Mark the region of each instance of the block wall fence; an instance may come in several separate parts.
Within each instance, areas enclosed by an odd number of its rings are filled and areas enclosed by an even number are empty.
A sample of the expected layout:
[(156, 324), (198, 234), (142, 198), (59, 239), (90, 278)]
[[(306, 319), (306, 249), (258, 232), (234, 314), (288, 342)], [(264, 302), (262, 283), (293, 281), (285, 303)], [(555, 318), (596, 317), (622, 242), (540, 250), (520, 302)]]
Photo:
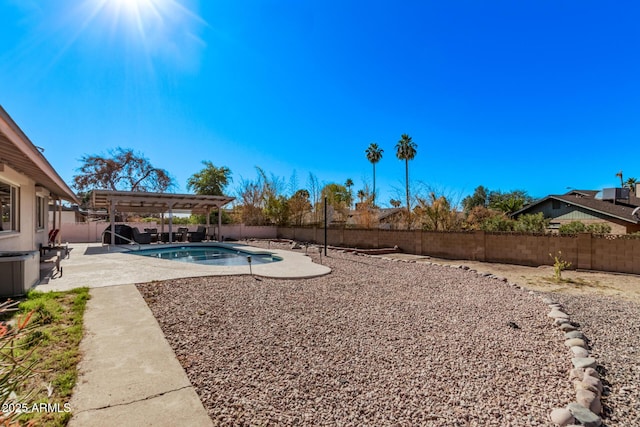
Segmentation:
[[(599, 236), (583, 233), (575, 236), (537, 235), (473, 232), (436, 232), (416, 230), (398, 230), (331, 228), (327, 229), (328, 245), (361, 248), (387, 248), (397, 246), (406, 253), (452, 259), (507, 263), (532, 266), (552, 265), (553, 261), (549, 255), (561, 251), (563, 259), (572, 263), (572, 268), (636, 274), (640, 274), (640, 239), (622, 235)], [(324, 243), (324, 229), (307, 227), (248, 226), (237, 224), (223, 224), (221, 234), (227, 238), (239, 239), (254, 238), (282, 238), (305, 242)], [(101, 222), (61, 225), (62, 242), (97, 242), (108, 224)], [(153, 223), (128, 223), (141, 229), (161, 226)]]
[[(469, 232), (436, 232), (416, 230), (394, 230), (329, 228), (327, 232), (327, 245), (334, 246), (362, 248), (387, 248), (397, 246), (406, 253), (452, 259), (505, 263), (531, 266), (552, 265), (553, 261), (549, 254), (555, 254), (561, 250), (563, 260), (571, 262), (572, 268), (636, 274), (640, 274), (640, 238), (632, 238), (627, 235), (611, 235), (601, 236), (584, 233), (573, 236), (490, 233), (481, 231)], [(277, 237), (305, 242), (324, 243), (324, 228), (277, 227)]]

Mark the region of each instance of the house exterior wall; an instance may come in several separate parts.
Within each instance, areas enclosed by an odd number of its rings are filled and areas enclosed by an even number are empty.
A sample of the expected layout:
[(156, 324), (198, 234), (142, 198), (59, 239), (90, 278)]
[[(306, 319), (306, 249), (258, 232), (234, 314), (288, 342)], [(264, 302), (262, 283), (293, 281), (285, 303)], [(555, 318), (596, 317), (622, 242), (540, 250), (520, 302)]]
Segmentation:
[[(36, 230), (36, 187), (34, 181), (25, 175), (18, 172), (6, 165), (3, 165), (0, 171), (0, 181), (13, 185), (19, 189), (18, 202), (18, 214), (19, 222), (18, 231), (0, 231), (0, 251), (29, 251), (38, 249), (40, 243), (46, 245), (48, 240), (48, 229), (45, 218), (44, 228)], [(48, 200), (46, 197), (45, 201), (48, 205)]]
[[(67, 223), (72, 224), (79, 222), (75, 211), (65, 211), (67, 210), (61, 212), (61, 223), (63, 224)], [(55, 220), (58, 224), (59, 212), (57, 211), (55, 212), (51, 210), (48, 213), (48, 220), (49, 224), (53, 224), (54, 218), (55, 214)]]
[[(546, 218), (550, 218), (552, 223), (559, 225), (567, 224), (577, 220), (587, 225), (592, 224), (608, 224), (611, 228), (611, 234), (625, 234), (640, 231), (640, 225), (636, 225), (626, 221), (618, 220), (607, 215), (596, 212), (562, 201), (547, 200), (538, 206), (532, 207), (527, 213), (535, 214), (541, 212)], [(556, 207), (554, 210), (554, 202)]]

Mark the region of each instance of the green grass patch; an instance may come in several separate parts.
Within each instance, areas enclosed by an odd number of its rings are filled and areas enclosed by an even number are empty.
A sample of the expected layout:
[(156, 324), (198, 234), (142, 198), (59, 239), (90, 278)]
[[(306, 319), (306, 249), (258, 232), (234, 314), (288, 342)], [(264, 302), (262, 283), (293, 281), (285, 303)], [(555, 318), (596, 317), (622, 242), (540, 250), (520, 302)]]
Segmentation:
[(44, 293), (36, 291), (29, 292), (25, 301), (21, 302), (19, 306), (20, 310), (14, 316), (34, 311), (32, 321), (39, 326), (21, 339), (21, 351), (32, 351), (28, 360), (35, 363), (34, 374), (20, 385), (19, 393), (33, 393), (28, 397), (27, 406), (36, 409), (21, 415), (19, 419), (24, 424), (30, 422), (39, 426), (65, 426), (71, 418), (69, 401), (77, 379), (77, 365), (80, 359), (79, 345), (83, 334), (83, 316), (89, 295), (89, 288), (80, 288), (65, 292), (52, 292)]

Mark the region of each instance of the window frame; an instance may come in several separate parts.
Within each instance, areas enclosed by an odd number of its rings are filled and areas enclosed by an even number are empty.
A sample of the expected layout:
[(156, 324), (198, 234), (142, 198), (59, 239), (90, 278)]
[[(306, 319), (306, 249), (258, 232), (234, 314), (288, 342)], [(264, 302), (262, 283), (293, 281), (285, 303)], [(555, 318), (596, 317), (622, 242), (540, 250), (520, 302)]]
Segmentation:
[(35, 227), (36, 231), (41, 231), (45, 229), (47, 225), (48, 218), (46, 217), (48, 205), (46, 197), (38, 195), (36, 195), (35, 212)]
[[(10, 183), (4, 180), (0, 179), (0, 185), (8, 187), (9, 191), (8, 216), (8, 221), (4, 222), (5, 210), (5, 205), (0, 205), (0, 233), (11, 233), (20, 231), (20, 187)], [(8, 229), (4, 224), (9, 224)]]

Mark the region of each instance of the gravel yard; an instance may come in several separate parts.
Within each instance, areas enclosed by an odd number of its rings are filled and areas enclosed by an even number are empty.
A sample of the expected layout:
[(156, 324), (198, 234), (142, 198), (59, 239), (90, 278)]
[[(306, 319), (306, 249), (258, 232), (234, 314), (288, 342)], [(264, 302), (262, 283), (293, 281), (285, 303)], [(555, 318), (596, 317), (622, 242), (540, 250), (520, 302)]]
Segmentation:
[(583, 296), (555, 295), (557, 301), (563, 303), (571, 315), (571, 319), (579, 323), (580, 328), (589, 339), (593, 356), (598, 360), (601, 372), (605, 372), (603, 384), (608, 385), (609, 394), (606, 389), (602, 400), (605, 414), (603, 418), (604, 425), (611, 427), (616, 426), (640, 426), (640, 305), (612, 297), (595, 295)]
[(255, 279), (249, 276), (216, 277), (176, 280), (138, 285), (215, 424), (276, 425), (498, 425), (502, 426), (549, 425), (548, 415), (552, 408), (564, 406), (575, 398), (568, 376), (571, 362), (561, 334), (546, 315), (549, 310), (539, 297), (499, 281), (454, 268), (398, 262), (331, 251), (322, 261), (333, 269), (332, 274), (317, 279), (297, 280)]

